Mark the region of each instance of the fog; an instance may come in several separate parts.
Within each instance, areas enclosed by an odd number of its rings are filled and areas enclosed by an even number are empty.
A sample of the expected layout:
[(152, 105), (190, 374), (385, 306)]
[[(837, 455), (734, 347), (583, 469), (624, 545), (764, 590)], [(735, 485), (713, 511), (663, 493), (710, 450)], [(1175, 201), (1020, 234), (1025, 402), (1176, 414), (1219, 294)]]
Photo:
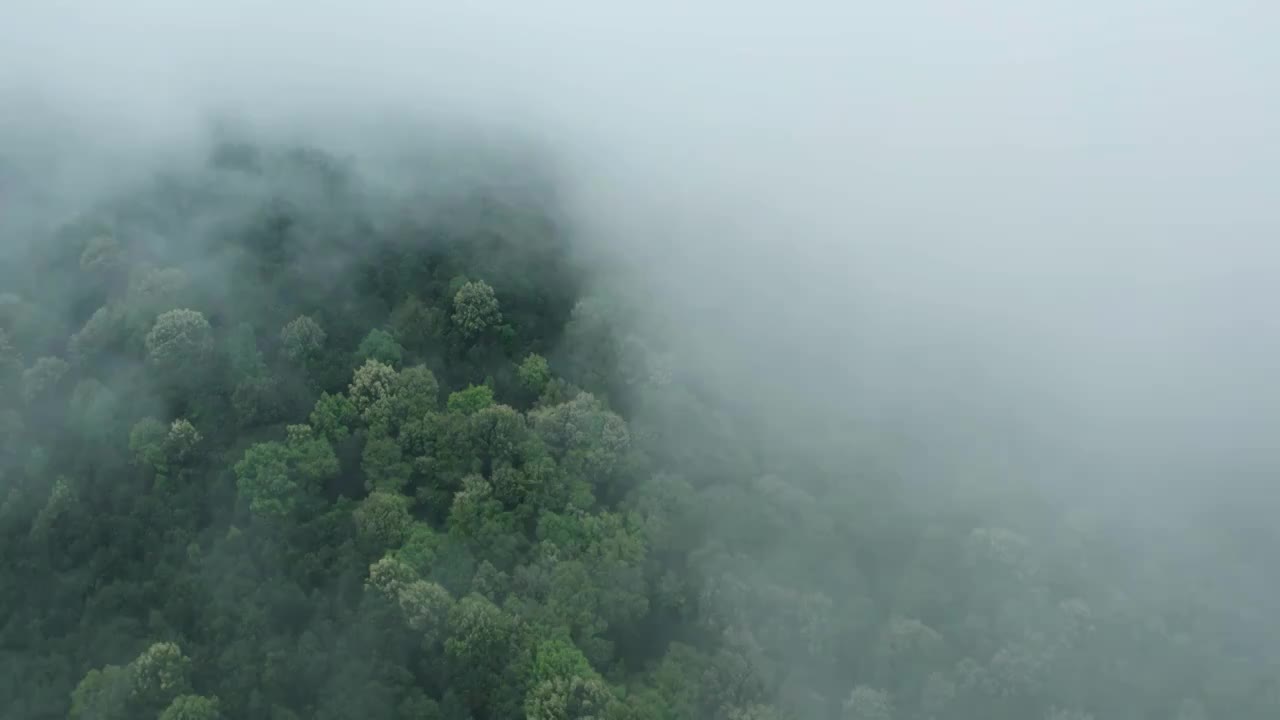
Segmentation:
[[(1220, 558), (1203, 547), (1220, 533), (1273, 525), (1280, 408), (1280, 248), (1280, 50), (1280, 11), (1263, 2), (1049, 2), (753, 3), (456, 3), (46, 2), (7, 0), (0, 27), (0, 150), (16, 162), (58, 160), (60, 172), (42, 192), (50, 204), (112, 186), (122, 173), (198, 147), (215, 120), (228, 117), (267, 135), (303, 137), (365, 157), (386, 159), (422, 124), (447, 119), (497, 143), (516, 135), (534, 138), (555, 158), (578, 247), (609, 281), (631, 285), (688, 370), (726, 392), (750, 394), (750, 412), (775, 413), (779, 432), (848, 427), (905, 437), (892, 460), (904, 478), (961, 503), (973, 480), (952, 487), (953, 473), (977, 456), (1001, 455), (1010, 477), (1055, 503), (1087, 508), (1136, 548), (1158, 527), (1188, 544), (1149, 551), (1187, 556), (1188, 572), (1209, 577)], [(11, 222), (23, 212), (0, 197)], [(1252, 578), (1269, 594), (1275, 578)]]

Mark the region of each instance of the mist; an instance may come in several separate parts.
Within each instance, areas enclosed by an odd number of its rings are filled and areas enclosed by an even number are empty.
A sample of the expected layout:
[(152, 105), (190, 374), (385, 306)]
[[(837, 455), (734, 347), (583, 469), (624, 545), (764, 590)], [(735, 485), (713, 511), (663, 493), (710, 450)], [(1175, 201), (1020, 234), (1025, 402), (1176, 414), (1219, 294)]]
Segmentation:
[[(724, 400), (723, 410), (837, 465), (873, 456), (905, 513), (988, 511), (1014, 496), (1046, 508), (1027, 535), (1084, 522), (1138, 597), (1148, 564), (1193, 584), (1217, 587), (1239, 615), (1258, 618), (1256, 651), (1274, 661), (1275, 620), (1260, 613), (1280, 589), (1268, 566), (1280, 546), (1274, 527), (1280, 427), (1280, 284), (1280, 163), (1279, 12), (1261, 2), (1115, 2), (697, 3), (652, 2), (630, 8), (583, 2), (375, 3), (345, 7), (309, 3), (8, 1), (0, 28), (0, 214), (5, 262), (29, 230), (134, 180), (207, 154), (214, 129), (228, 125), (264, 142), (309, 143), (357, 161), (369, 175), (392, 185), (398, 162), (442, 127), (499, 156), (509, 146), (534, 147), (549, 161), (573, 252), (597, 290), (629, 298), (633, 332), (664, 348), (680, 379)], [(778, 556), (816, 565), (803, 541), (774, 537)]]

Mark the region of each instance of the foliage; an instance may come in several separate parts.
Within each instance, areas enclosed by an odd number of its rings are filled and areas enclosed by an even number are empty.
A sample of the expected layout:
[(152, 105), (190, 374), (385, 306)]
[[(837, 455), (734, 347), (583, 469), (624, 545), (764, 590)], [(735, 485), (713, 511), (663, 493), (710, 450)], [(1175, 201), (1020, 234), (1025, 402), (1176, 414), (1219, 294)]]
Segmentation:
[(377, 551), (401, 547), (406, 539), (413, 521), (408, 511), (408, 499), (401, 495), (379, 491), (375, 491), (365, 498), (354, 514), (358, 538), (368, 547)]
[(251, 510), (264, 516), (281, 517), (291, 514), (297, 506), (318, 491), (320, 484), (336, 475), (339, 470), (339, 464), (331, 446), (325, 438), (315, 437), (309, 425), (289, 425), (287, 440), (254, 444), (246, 450), (243, 457), (235, 466), (238, 490), (247, 499)]
[(517, 375), (522, 386), (535, 397), (542, 394), (551, 379), (551, 372), (547, 360), (541, 355), (530, 353), (521, 363), (517, 371)]
[(490, 387), (483, 385), (478, 385), (450, 394), (447, 401), (447, 408), (450, 413), (457, 413), (463, 415), (471, 415), (492, 405), (494, 401), (493, 391)]
[(185, 368), (189, 370), (197, 368), (213, 349), (212, 331), (203, 314), (197, 311), (188, 309), (179, 309), (166, 312), (157, 317), (154, 325), (146, 337), (146, 347), (151, 361), (161, 369), (175, 371)]
[(315, 356), (320, 352), (324, 345), (327, 335), (321, 326), (312, 318), (306, 315), (301, 315), (283, 327), (280, 337), (285, 355), (291, 360), (297, 362), (305, 360)]
[(374, 329), (369, 332), (359, 346), (356, 352), (357, 362), (372, 360), (393, 367), (398, 367), (401, 363), (404, 351), (402, 347), (391, 334), (381, 329)]
[(452, 147), (418, 188), (387, 194), (352, 163), (312, 149), (271, 148), (220, 142), (208, 164), (122, 188), (75, 220), (40, 232), (15, 271), (0, 269), (0, 413), (0, 717), (39, 720), (395, 719), (876, 720), (1280, 717), (1279, 638), (1267, 633), (1263, 604), (1235, 600), (1251, 586), (1190, 582), (1183, 567), (1124, 568), (1108, 539), (1013, 492), (986, 507), (917, 496), (874, 439), (835, 429), (826, 437), (745, 385), (727, 398), (694, 379), (694, 359), (635, 319), (645, 310), (581, 268), (556, 222), (555, 194), (532, 163), (505, 161), (493, 167)]
[(158, 720), (219, 720), (220, 715), (218, 702), (214, 699), (196, 695), (180, 695), (160, 714)]
[(483, 281), (466, 282), (453, 297), (454, 311), (452, 317), (453, 324), (466, 338), (473, 338), (499, 323), (502, 318), (497, 299), (493, 288)]

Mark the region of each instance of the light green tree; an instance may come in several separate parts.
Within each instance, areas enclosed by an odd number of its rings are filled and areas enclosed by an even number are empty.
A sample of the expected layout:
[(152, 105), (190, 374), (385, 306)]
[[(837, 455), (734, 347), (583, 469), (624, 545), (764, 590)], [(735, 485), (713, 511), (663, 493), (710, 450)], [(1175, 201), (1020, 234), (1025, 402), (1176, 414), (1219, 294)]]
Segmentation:
[(358, 417), (355, 406), (345, 394), (330, 394), (325, 391), (317, 401), (309, 418), (310, 424), (320, 436), (327, 438), (331, 443), (339, 443), (347, 438)]
[(165, 439), (165, 450), (168, 457), (173, 463), (181, 463), (190, 459), (203, 439), (202, 435), (189, 420), (182, 418), (172, 421)]
[(150, 361), (159, 368), (170, 372), (191, 371), (200, 368), (213, 350), (212, 329), (202, 313), (188, 309), (177, 309), (160, 314), (145, 341)]
[(374, 329), (369, 332), (361, 342), (356, 353), (357, 362), (375, 361), (385, 364), (394, 368), (399, 367), (403, 359), (404, 349), (389, 332), (381, 329)]
[(615, 413), (608, 410), (590, 393), (580, 393), (569, 402), (534, 411), (530, 416), (534, 430), (558, 458), (565, 469), (597, 482), (607, 479), (617, 467), (630, 445), (630, 434), (625, 421)]
[(530, 720), (582, 720), (588, 718), (609, 718), (619, 702), (600, 677), (573, 675), (566, 677), (554, 677), (538, 683), (529, 690), (524, 703), (525, 716)]
[(314, 434), (308, 425), (289, 425), (287, 442), (271, 441), (250, 446), (235, 467), (238, 490), (249, 501), (251, 511), (264, 516), (281, 517), (291, 514), (302, 500), (315, 491), (320, 484), (336, 475), (340, 467), (331, 445), (327, 440)]
[(447, 401), (447, 410), (451, 413), (458, 413), (464, 415), (470, 415), (492, 405), (494, 401), (493, 389), (485, 385), (472, 385), (465, 389), (450, 394)]
[(108, 665), (100, 670), (90, 670), (71, 694), (70, 720), (131, 720), (137, 717), (154, 717), (177, 698), (190, 691), (190, 661), (175, 642), (162, 642), (153, 644), (125, 667)]
[(389, 365), (374, 359), (368, 359), (355, 372), (348, 390), (348, 396), (357, 414), (364, 419), (377, 405), (393, 396), (397, 383), (397, 372)]
[(158, 472), (162, 472), (167, 466), (164, 444), (168, 434), (168, 428), (160, 421), (147, 416), (133, 425), (129, 438), (129, 448), (134, 457), (135, 462), (142, 466), (151, 468)]
[(163, 642), (153, 644), (137, 658), (130, 666), (134, 676), (134, 698), (137, 703), (145, 707), (163, 707), (175, 697), (189, 690), (190, 659), (186, 657), (176, 643)]
[(320, 352), (323, 348), (327, 335), (321, 326), (312, 317), (305, 315), (301, 315), (284, 326), (281, 332), (281, 344), (286, 357), (295, 362), (301, 362), (313, 357)]
[(524, 695), (523, 682), (526, 644), (520, 623), (517, 619), (482, 596), (473, 594), (459, 600), (450, 611), (448, 622), (449, 632), (443, 646), (452, 686), (472, 710), (494, 716), (487, 710), (501, 708), (511, 702), (517, 709)]
[(134, 676), (128, 667), (109, 665), (100, 669), (91, 669), (78, 684), (71, 694), (71, 705), (68, 716), (70, 720), (131, 720), (130, 703), (134, 688)]
[(522, 386), (535, 397), (541, 395), (551, 378), (551, 373), (549, 365), (546, 359), (540, 355), (531, 353), (521, 363), (517, 369), (517, 376)]
[(176, 697), (159, 716), (158, 720), (219, 720), (221, 716), (217, 699), (196, 695), (187, 694)]
[(358, 536), (363, 546), (373, 551), (379, 551), (400, 546), (406, 540), (413, 521), (408, 509), (409, 500), (403, 496), (395, 493), (375, 491), (363, 500), (353, 514)]
[(496, 296), (493, 288), (483, 281), (472, 281), (463, 285), (454, 296), (452, 320), (454, 325), (465, 338), (475, 338), (502, 321), (502, 316)]
[(453, 599), (440, 584), (419, 579), (409, 583), (400, 589), (397, 596), (398, 603), (404, 618), (410, 628), (423, 634), (424, 644), (433, 645), (443, 640), (449, 614), (453, 606)]

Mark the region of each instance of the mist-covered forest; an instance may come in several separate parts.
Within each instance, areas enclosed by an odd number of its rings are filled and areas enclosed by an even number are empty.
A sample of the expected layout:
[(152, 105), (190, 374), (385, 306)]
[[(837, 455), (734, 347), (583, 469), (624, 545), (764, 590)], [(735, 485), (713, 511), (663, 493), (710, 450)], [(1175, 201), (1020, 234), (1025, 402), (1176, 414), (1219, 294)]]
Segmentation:
[(1280, 13), (1255, 1), (722, 2), (259, 3), (248, 0), (10, 0), (0, 3), (0, 720), (1275, 720), (1280, 717), (1280, 382), (1280, 221), (1275, 194), (1280, 185)]
[[(619, 719), (1049, 720), (1267, 718), (1280, 712), (1280, 655), (1240, 588), (1191, 581), (1158, 553), (1136, 570), (1122, 541), (997, 478), (944, 497), (904, 477), (901, 448), (847, 436), (851, 428), (761, 412), (752, 387), (701, 373), (642, 311), (646, 296), (584, 252), (566, 223), (551, 165), (536, 153), (468, 151), (464, 145), (409, 161), (393, 176), (322, 148), (220, 138), (197, 160), (181, 159), (65, 213), (46, 213), (34, 198), (14, 213), (0, 296), (0, 717), (29, 719)], [(9, 188), (25, 187), (22, 164), (6, 167)]]

